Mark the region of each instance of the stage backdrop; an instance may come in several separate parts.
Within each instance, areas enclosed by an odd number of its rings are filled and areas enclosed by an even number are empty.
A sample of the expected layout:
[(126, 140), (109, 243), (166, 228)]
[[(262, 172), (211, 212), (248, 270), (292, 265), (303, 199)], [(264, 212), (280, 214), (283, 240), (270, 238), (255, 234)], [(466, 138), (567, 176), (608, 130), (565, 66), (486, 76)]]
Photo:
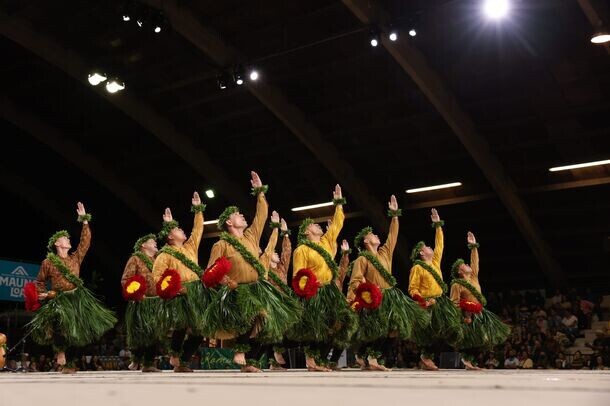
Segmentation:
[(38, 274), (40, 265), (31, 263), (17, 262), (5, 260), (0, 260), (0, 300), (17, 301), (24, 301), (23, 294), (23, 288), (27, 282), (35, 281)]

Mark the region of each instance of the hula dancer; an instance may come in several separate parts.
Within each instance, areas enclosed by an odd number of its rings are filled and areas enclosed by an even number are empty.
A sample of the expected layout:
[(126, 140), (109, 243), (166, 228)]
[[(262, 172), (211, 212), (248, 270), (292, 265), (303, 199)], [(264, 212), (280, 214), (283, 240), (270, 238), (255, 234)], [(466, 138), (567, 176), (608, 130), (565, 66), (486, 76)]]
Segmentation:
[(320, 364), (325, 364), (331, 347), (342, 349), (348, 347), (357, 323), (357, 316), (349, 306), (345, 297), (336, 281), (339, 276), (339, 269), (334, 260), (337, 250), (337, 238), (343, 226), (344, 220), (343, 206), (345, 202), (339, 185), (336, 185), (333, 195), (333, 202), (335, 206), (335, 212), (327, 232), (323, 233), (322, 228), (310, 219), (304, 220), (300, 227), (298, 239), (299, 244), (293, 255), (294, 273), (292, 283), (293, 288), (300, 297), (304, 308), (302, 320), (290, 333), (294, 339), (306, 344), (306, 364), (309, 371), (328, 371), (332, 370)]
[(436, 230), (434, 250), (422, 241), (418, 242), (412, 250), (411, 259), (414, 263), (410, 273), (408, 294), (430, 313), (430, 323), (424, 328), (416, 329), (415, 334), (415, 340), (422, 351), (420, 358), (424, 369), (429, 370), (439, 370), (433, 361), (434, 355), (434, 349), (444, 344), (454, 346), (460, 341), (462, 333), (460, 312), (446, 295), (448, 289), (446, 284), (443, 280), (441, 265), (444, 243), (442, 227), (444, 223), (440, 218), (435, 208), (431, 212), (432, 227)]
[(166, 244), (160, 251), (153, 264), (153, 277), (156, 284), (157, 294), (165, 300), (162, 307), (164, 314), (168, 319), (168, 327), (173, 329), (170, 347), (171, 351), (170, 363), (174, 368), (174, 372), (193, 372), (187, 365), (203, 339), (203, 319), (202, 314), (210, 301), (211, 295), (210, 291), (204, 287), (200, 279), (203, 271), (198, 264), (198, 250), (203, 233), (204, 225), (203, 213), (205, 209), (197, 192), (193, 193), (191, 211), (194, 215), (193, 228), (189, 239), (172, 216), (171, 211), (168, 207), (163, 216), (164, 223), (162, 231), (158, 234), (158, 239)]
[(470, 266), (462, 259), (456, 260), (452, 266), (451, 299), (462, 310), (464, 326), (464, 335), (458, 346), (462, 354), (462, 361), (468, 371), (481, 369), (476, 365), (474, 351), (481, 348), (490, 349), (506, 340), (510, 332), (510, 327), (501, 321), (496, 315), (485, 308), (487, 302), (481, 291), (479, 280), (479, 265), (478, 244), (473, 233), (468, 232), (467, 238), (468, 247), (471, 251)]
[(230, 270), (227, 275), (229, 283), (222, 282), (215, 298), (205, 313), (206, 326), (211, 336), (219, 338), (236, 337), (234, 362), (241, 367), (242, 372), (260, 372), (259, 361), (263, 344), (273, 343), (281, 341), (286, 331), (299, 319), (299, 309), (285, 300), (284, 295), (267, 280), (268, 269), (259, 261), (260, 241), (268, 215), (268, 206), (265, 196), (268, 186), (263, 185), (257, 173), (251, 172), (252, 193), (257, 199), (256, 214), (250, 227), (238, 207), (230, 206), (219, 217), (218, 227), (223, 231), (218, 242), (213, 245), (206, 274), (212, 271), (217, 261), (226, 260), (230, 263)]
[[(86, 212), (83, 204), (79, 202), (77, 206), (78, 221), (83, 224), (78, 248), (70, 254), (71, 245), (69, 233), (64, 230), (55, 233), (50, 239), (47, 246), (48, 252), (47, 258), (43, 261), (35, 285), (27, 284), (24, 288), (27, 310), (36, 310), (34, 317), (27, 325), (35, 342), (40, 345), (52, 345), (57, 355), (57, 363), (63, 366), (62, 373), (76, 373), (74, 363), (78, 348), (96, 341), (107, 331), (113, 327), (117, 320), (112, 312), (104, 307), (91, 291), (85, 287), (79, 276), (81, 265), (90, 246), (91, 238), (91, 231), (88, 223), (92, 216)], [(47, 280), (51, 285), (51, 290), (47, 291)], [(39, 300), (46, 300), (46, 304), (40, 305)]]
[(163, 312), (163, 301), (157, 296), (152, 270), (157, 250), (156, 238), (155, 234), (149, 234), (137, 240), (134, 246), (134, 252), (125, 266), (121, 281), (123, 296), (128, 302), (125, 317), (127, 336), (127, 344), (133, 355), (133, 361), (129, 368), (134, 370), (139, 368), (140, 363), (142, 366), (142, 372), (162, 372), (153, 365), (158, 346), (164, 339), (163, 335), (167, 332), (165, 321), (160, 316)]
[(356, 237), (354, 243), (359, 252), (358, 257), (353, 263), (347, 298), (358, 310), (360, 318), (359, 327), (354, 337), (355, 341), (360, 349), (359, 354), (365, 356), (356, 358), (362, 368), (387, 372), (384, 361), (390, 354), (398, 339), (412, 339), (414, 330), (426, 325), (429, 316), (419, 305), (396, 287), (396, 281), (392, 274), (392, 259), (398, 236), (400, 210), (393, 194), (388, 204), (388, 215), (392, 218), (386, 242), (382, 246), (379, 238), (370, 227), (363, 228)]

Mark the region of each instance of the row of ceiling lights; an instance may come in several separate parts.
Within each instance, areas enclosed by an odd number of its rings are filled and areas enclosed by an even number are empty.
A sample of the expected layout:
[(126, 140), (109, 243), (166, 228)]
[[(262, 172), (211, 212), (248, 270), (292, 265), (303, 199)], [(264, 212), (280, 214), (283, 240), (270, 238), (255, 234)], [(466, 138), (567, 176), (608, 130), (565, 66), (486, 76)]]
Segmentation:
[(221, 90), (225, 90), (225, 89), (243, 85), (246, 79), (248, 79), (253, 82), (257, 81), (260, 76), (257, 70), (252, 68), (247, 71), (242, 67), (238, 65), (238, 66), (231, 68), (225, 69), (217, 75), (217, 82), (218, 86)]
[(140, 29), (149, 29), (156, 33), (160, 33), (166, 25), (166, 19), (162, 12), (148, 7), (140, 3), (133, 1), (126, 1), (122, 6), (120, 12), (122, 21), (127, 22), (134, 22)]
[(95, 71), (88, 74), (88, 82), (93, 86), (97, 86), (100, 84), (105, 82), (105, 87), (107, 92), (113, 94), (125, 89), (125, 85), (124, 82), (117, 78), (112, 78), (108, 80), (107, 74)]

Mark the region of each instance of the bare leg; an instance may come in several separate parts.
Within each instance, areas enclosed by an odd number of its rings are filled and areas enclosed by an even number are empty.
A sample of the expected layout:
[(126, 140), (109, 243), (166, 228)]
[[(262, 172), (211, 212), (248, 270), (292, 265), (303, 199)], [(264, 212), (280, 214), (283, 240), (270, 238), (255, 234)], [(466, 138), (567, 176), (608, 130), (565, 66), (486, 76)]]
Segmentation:
[(378, 371), (391, 371), (391, 369), (387, 368), (383, 365), (378, 363), (378, 362), (377, 358), (374, 358), (369, 356), (368, 358), (368, 362), (371, 370)]

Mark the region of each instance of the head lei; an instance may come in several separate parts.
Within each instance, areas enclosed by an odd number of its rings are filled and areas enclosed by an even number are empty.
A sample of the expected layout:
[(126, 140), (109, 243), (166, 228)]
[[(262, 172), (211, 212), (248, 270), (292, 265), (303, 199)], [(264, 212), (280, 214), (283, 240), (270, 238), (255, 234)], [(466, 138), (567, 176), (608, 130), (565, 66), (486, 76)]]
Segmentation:
[(166, 243), (169, 235), (171, 231), (175, 228), (179, 227), (179, 223), (177, 221), (173, 220), (168, 222), (164, 222), (161, 230), (158, 234), (157, 239), (158, 239), (160, 243)]
[(218, 229), (224, 231), (226, 230), (226, 223), (229, 219), (232, 214), (239, 212), (239, 208), (236, 206), (229, 206), (223, 211), (219, 217), (219, 219), (217, 225)]
[(354, 246), (359, 250), (360, 250), (365, 247), (363, 246), (364, 240), (368, 234), (373, 232), (373, 228), (369, 226), (362, 229), (356, 236), (354, 240)]
[(309, 225), (314, 224), (314, 220), (310, 218), (306, 218), (301, 224), (299, 228), (298, 236), (298, 240), (299, 244), (302, 241), (307, 240), (307, 238), (306, 233), (309, 226)]
[(465, 261), (464, 260), (460, 258), (461, 259), (457, 259), (453, 264), (451, 268), (451, 274), (454, 279), (460, 278), (459, 273), (459, 269), (461, 265), (465, 263)]
[(151, 239), (155, 240), (156, 238), (156, 236), (155, 235), (151, 233), (141, 237), (141, 238), (138, 239), (134, 245), (134, 252), (139, 252), (142, 247), (143, 244), (147, 241)]
[(416, 261), (416, 260), (420, 259), (420, 253), (422, 249), (425, 245), (425, 242), (423, 241), (419, 241), (414, 247), (411, 253), (411, 254), (410, 258), (412, 262)]
[(63, 237), (70, 238), (69, 234), (66, 230), (62, 230), (57, 232), (51, 236), (48, 242), (47, 249), (50, 252), (52, 252), (55, 245), (55, 244), (59, 238)]

